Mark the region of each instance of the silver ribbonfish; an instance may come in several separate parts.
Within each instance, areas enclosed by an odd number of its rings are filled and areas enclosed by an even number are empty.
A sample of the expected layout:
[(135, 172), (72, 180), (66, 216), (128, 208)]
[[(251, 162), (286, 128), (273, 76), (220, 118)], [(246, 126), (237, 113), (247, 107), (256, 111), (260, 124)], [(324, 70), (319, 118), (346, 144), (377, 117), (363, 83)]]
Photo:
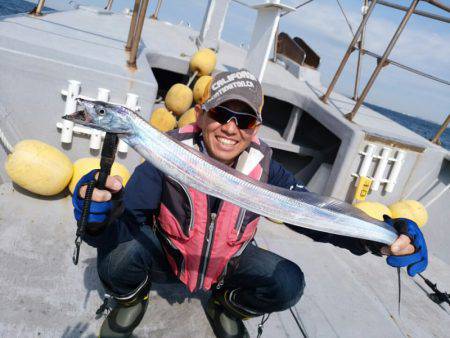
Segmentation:
[(120, 105), (78, 98), (78, 104), (84, 109), (64, 118), (77, 123), (108, 132), (117, 133), (125, 142), (156, 167), (167, 175), (184, 184), (205, 193), (230, 202), (260, 215), (279, 220), (289, 224), (329, 233), (374, 241), (390, 245), (398, 238), (397, 232), (390, 226), (368, 216), (358, 209), (345, 202), (331, 198), (321, 196), (311, 192), (298, 192), (273, 186), (256, 181), (230, 167), (223, 164), (154, 129), (143, 119), (133, 111)]

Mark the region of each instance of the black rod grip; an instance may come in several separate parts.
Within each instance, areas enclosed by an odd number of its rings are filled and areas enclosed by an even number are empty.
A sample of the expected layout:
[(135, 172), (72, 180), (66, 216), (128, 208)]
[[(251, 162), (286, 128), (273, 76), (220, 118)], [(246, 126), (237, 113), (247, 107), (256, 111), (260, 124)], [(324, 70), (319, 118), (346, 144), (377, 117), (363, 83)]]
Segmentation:
[(100, 169), (96, 185), (97, 189), (105, 189), (106, 182), (107, 178), (110, 174), (112, 165), (113, 165), (115, 159), (115, 155), (117, 148), (118, 141), (119, 139), (117, 135), (112, 133), (106, 133), (103, 144), (101, 155), (100, 165)]

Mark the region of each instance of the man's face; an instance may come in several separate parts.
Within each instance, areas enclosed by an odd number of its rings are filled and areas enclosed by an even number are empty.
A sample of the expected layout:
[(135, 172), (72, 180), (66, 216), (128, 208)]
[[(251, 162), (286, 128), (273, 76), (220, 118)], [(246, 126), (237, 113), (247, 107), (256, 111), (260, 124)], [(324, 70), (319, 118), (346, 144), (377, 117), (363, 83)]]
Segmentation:
[[(228, 165), (232, 164), (237, 157), (250, 145), (253, 136), (258, 132), (259, 125), (252, 129), (239, 129), (234, 119), (223, 125), (213, 119), (205, 112), (202, 113), (198, 105), (196, 108), (198, 114), (199, 114), (197, 123), (202, 130), (204, 142), (209, 155), (219, 161)], [(245, 103), (238, 101), (228, 101), (221, 104), (221, 106), (225, 107), (237, 112), (249, 112), (250, 108)]]

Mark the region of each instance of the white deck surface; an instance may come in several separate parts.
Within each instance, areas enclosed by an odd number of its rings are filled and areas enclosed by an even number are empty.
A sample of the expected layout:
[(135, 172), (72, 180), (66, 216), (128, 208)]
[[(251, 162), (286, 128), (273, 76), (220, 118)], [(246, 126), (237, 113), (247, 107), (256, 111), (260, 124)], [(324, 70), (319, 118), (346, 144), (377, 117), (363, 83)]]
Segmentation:
[[(0, 270), (0, 297), (2, 301), (0, 312), (0, 337), (95, 337), (102, 320), (95, 318), (95, 311), (101, 303), (103, 291), (96, 273), (95, 250), (83, 244), (79, 266), (74, 266), (71, 261), (75, 228), (70, 199), (66, 197), (55, 199), (39, 199), (15, 190), (10, 184), (0, 185)], [(402, 272), (402, 305), (400, 318), (397, 312), (397, 291), (396, 270), (387, 266), (383, 259), (368, 254), (361, 257), (354, 256), (346, 251), (327, 244), (316, 243), (282, 225), (262, 221), (257, 237), (258, 244), (294, 261), (301, 266), (306, 276), (305, 294), (293, 310), (297, 313), (310, 337), (449, 337), (450, 308), (444, 304), (444, 309), (429, 300), (426, 293), (419, 287), (424, 285), (419, 278), (410, 279)], [(136, 337), (212, 337), (212, 332), (204, 314), (201, 302), (206, 300), (207, 294), (200, 293), (190, 296), (182, 285), (155, 285), (152, 291), (149, 309), (141, 325), (136, 331)], [(290, 311), (273, 314), (266, 324), (263, 337), (302, 337)], [(437, 283), (442, 290), (450, 290), (450, 271), (448, 265), (432, 256), (426, 276)], [(258, 318), (246, 322), (252, 336), (256, 336)]]

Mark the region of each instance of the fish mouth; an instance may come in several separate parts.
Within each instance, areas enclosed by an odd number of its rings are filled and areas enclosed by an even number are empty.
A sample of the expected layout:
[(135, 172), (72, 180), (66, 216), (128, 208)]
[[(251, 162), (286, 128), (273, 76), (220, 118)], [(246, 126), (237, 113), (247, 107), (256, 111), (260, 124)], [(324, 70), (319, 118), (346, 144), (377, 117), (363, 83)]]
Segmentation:
[(91, 117), (85, 110), (80, 110), (73, 113), (61, 117), (64, 119), (75, 123), (78, 124), (92, 128), (100, 130), (104, 130), (103, 128), (93, 123), (92, 122), (93, 119)]
[(73, 113), (74, 114), (69, 114), (62, 117), (62, 118), (78, 124), (93, 126), (92, 122), (91, 124), (92, 119), (84, 110), (80, 110)]

